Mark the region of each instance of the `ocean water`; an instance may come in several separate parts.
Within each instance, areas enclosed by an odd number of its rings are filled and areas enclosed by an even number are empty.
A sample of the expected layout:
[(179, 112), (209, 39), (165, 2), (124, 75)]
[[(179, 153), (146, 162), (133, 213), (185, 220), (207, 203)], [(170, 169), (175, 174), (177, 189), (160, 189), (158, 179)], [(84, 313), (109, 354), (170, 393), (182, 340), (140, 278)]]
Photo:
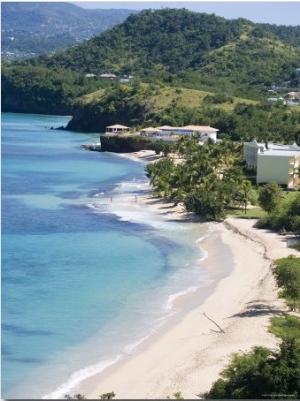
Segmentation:
[(129, 354), (137, 352), (139, 345), (169, 317), (179, 312), (173, 304), (176, 297), (210, 284), (212, 280), (207, 271), (201, 268), (201, 261), (206, 257), (197, 242), (207, 234), (207, 227), (200, 224), (169, 221), (165, 218), (168, 211), (159, 214), (142, 202), (140, 196), (150, 192), (148, 180), (145, 176), (143, 163), (135, 162), (115, 154), (83, 151), (80, 145), (99, 141), (99, 135), (47, 129), (64, 125), (69, 121), (67, 117), (2, 113), (2, 358), (2, 398), (63, 398), (64, 394), (71, 394), (81, 380), (102, 370)]

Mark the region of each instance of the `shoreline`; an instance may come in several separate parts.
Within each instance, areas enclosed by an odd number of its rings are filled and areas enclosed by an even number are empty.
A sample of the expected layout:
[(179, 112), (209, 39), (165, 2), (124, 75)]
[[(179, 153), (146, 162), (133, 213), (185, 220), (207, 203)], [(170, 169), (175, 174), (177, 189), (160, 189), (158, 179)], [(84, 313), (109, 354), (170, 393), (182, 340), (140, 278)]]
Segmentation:
[[(98, 398), (100, 394), (114, 391), (117, 399), (139, 399), (171, 397), (175, 392), (181, 392), (184, 398), (193, 399), (208, 391), (213, 383), (230, 360), (230, 354), (250, 351), (253, 346), (260, 345), (275, 349), (280, 341), (268, 332), (269, 318), (274, 315), (284, 313), (287, 309), (283, 301), (277, 298), (277, 289), (270, 268), (272, 261), (280, 257), (285, 257), (291, 254), (300, 255), (297, 251), (287, 248), (285, 239), (274, 233), (253, 228), (254, 220), (240, 220), (228, 218), (222, 223), (208, 223), (214, 232), (199, 242), (208, 256), (203, 262), (204, 266), (220, 274), (223, 270), (224, 263), (233, 266), (212, 289), (209, 285), (204, 296), (197, 291), (187, 296), (195, 302), (192, 310), (183, 310), (178, 317), (169, 321), (141, 345), (138, 351), (99, 373), (85, 380), (76, 388), (76, 392), (83, 394), (88, 398)], [(152, 195), (145, 195), (142, 200), (150, 207), (161, 213), (168, 203), (164, 200), (154, 202)], [(153, 155), (146, 150), (140, 158), (138, 154), (121, 155), (136, 161), (149, 162)], [(170, 211), (173, 218), (185, 220), (187, 215), (180, 205)], [(230, 250), (231, 255), (226, 257), (219, 251), (225, 247)], [(185, 296), (175, 300), (183, 307)]]

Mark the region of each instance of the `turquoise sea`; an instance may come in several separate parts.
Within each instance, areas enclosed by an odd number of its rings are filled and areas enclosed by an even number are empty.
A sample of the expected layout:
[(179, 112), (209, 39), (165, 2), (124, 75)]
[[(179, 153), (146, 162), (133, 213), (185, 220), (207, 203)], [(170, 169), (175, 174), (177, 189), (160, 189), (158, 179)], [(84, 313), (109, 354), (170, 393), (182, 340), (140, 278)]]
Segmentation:
[(69, 121), (68, 117), (3, 113), (2, 120), (2, 398), (62, 398), (65, 393), (71, 394), (81, 380), (102, 370), (129, 354), (137, 352), (139, 344), (159, 327), (169, 317), (179, 312), (174, 306), (175, 297), (212, 284), (212, 279), (206, 269), (201, 269), (201, 262), (206, 256), (197, 243), (207, 233), (207, 227), (200, 224), (168, 221), (163, 213), (160, 214), (135, 199), (149, 192), (148, 180), (144, 174), (144, 165), (115, 154), (84, 151), (80, 145), (99, 141), (99, 134), (77, 133), (49, 128), (64, 125)]

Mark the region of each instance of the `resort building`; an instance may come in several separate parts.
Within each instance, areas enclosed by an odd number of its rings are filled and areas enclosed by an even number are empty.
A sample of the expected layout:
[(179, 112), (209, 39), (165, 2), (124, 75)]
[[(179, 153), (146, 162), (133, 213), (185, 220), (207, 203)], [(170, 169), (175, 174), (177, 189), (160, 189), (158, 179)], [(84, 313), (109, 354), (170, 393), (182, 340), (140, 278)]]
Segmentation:
[(300, 99), (300, 92), (290, 92), (288, 93), (284, 96), (287, 101), (299, 101)]
[(210, 138), (216, 143), (218, 129), (208, 126), (203, 126), (191, 125), (180, 127), (173, 127), (168, 125), (164, 125), (156, 128), (151, 127), (147, 128), (141, 130), (141, 135), (152, 137), (169, 137), (173, 136), (174, 138), (178, 138), (178, 136), (188, 135), (192, 135), (197, 133), (200, 134), (200, 138), (204, 141)]
[(149, 137), (153, 137), (160, 136), (161, 132), (161, 130), (157, 128), (152, 127), (148, 127), (141, 130), (140, 135)]
[(106, 133), (115, 133), (113, 134), (122, 133), (129, 133), (130, 129), (131, 128), (123, 125), (117, 124), (114, 125), (108, 126), (106, 128)]
[(261, 183), (265, 183), (273, 181), (281, 185), (285, 185), (289, 188), (296, 188), (300, 182), (298, 173), (300, 165), (300, 148), (296, 144), (290, 145), (285, 145), (274, 143), (259, 143), (254, 140), (251, 142), (245, 142), (243, 148), (243, 158), (246, 162), (248, 167), (250, 167), (256, 170), (256, 180), (257, 184)]
[(252, 168), (256, 170), (257, 166), (257, 163), (258, 153), (263, 152), (266, 148), (266, 144), (264, 143), (259, 143), (255, 140), (251, 141), (253, 142), (244, 142), (243, 147), (243, 160), (246, 161), (248, 167)]
[(271, 97), (267, 99), (269, 100), (267, 101), (272, 102), (282, 102), (284, 104), (286, 103), (285, 99), (281, 97)]

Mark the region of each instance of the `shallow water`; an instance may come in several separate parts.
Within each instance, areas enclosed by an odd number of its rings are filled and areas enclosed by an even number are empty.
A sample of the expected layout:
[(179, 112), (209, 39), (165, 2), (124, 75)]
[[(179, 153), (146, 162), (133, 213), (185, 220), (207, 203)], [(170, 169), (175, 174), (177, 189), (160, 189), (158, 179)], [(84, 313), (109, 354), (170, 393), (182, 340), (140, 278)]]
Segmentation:
[(167, 221), (165, 214), (159, 214), (134, 199), (150, 190), (143, 169), (143, 165), (113, 154), (83, 151), (79, 145), (99, 141), (99, 135), (45, 129), (65, 125), (69, 119), (64, 117), (3, 113), (2, 119), (2, 398), (22, 398), (61, 397), (83, 378), (101, 370), (126, 355), (135, 352), (139, 343), (157, 328), (162, 321), (176, 312), (173, 301), (179, 295), (211, 283), (211, 278), (198, 262), (206, 256), (197, 245), (197, 240), (206, 234), (206, 229), (199, 224)]

